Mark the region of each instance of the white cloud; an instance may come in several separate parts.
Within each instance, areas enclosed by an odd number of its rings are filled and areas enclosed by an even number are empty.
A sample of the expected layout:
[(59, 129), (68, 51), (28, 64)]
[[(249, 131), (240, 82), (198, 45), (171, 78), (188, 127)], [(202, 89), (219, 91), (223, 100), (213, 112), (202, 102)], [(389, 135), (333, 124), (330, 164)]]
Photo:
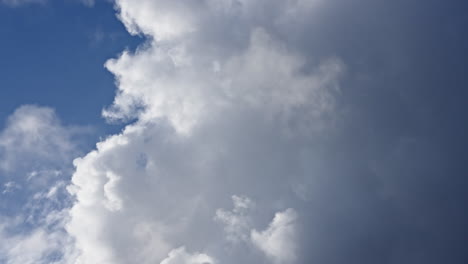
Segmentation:
[(35, 263), (43, 258), (46, 253), (50, 250), (46, 233), (42, 230), (37, 230), (27, 236), (23, 237), (13, 237), (5, 238), (3, 233), (2, 236), (2, 253), (1, 255), (5, 256), (6, 254), (8, 260), (7, 263), (16, 264), (25, 263)]
[(68, 162), (68, 166), (76, 151), (76, 147), (71, 139), (76, 132), (75, 128), (63, 126), (52, 109), (44, 107), (40, 107), (32, 105), (27, 105), (18, 108), (8, 119), (5, 129), (0, 134), (0, 169), (7, 171), (26, 169), (23, 164), (27, 164), (31, 170), (40, 169), (43, 167), (63, 167), (63, 163)]
[[(150, 40), (134, 54), (125, 51), (118, 59), (108, 61), (106, 67), (117, 76), (119, 92), (112, 107), (106, 110), (103, 115), (110, 119), (132, 118), (138, 115), (139, 119), (166, 118), (180, 131), (186, 132), (206, 115), (220, 111), (227, 107), (269, 107), (273, 114), (292, 115), (292, 110), (307, 105), (311, 118), (331, 110), (334, 103), (333, 96), (336, 80), (342, 71), (342, 65), (338, 59), (330, 59), (317, 68), (315, 74), (305, 74), (302, 69), (306, 61), (297, 54), (288, 50), (280, 40), (270, 34), (271, 30), (260, 25), (274, 27), (280, 20), (292, 15), (282, 9), (300, 9), (305, 13), (312, 8), (301, 1), (240, 1), (232, 0), (196, 2), (190, 1), (141, 0), (137, 1), (120, 0), (115, 2), (120, 11), (120, 17), (131, 33), (141, 32), (149, 36)], [(267, 12), (271, 12), (276, 17), (265, 17)], [(225, 32), (238, 32), (234, 36)], [(147, 108), (142, 113), (141, 108)]]
[[(163, 76), (168, 83), (177, 82), (177, 86), (152, 86), (159, 81), (154, 75), (158, 75), (157, 67), (150, 71), (153, 65), (132, 65), (140, 59), (145, 60), (151, 56), (141, 52), (134, 59), (129, 53), (113, 63), (118, 65), (126, 61), (131, 64), (128, 71), (119, 68), (121, 89), (127, 78), (135, 72), (137, 82), (142, 81), (150, 86), (133, 84), (125, 86), (129, 94), (121, 93), (115, 101), (122, 112), (132, 111), (133, 104), (122, 103), (119, 98), (126, 101), (133, 92), (137, 101), (145, 100), (145, 109), (138, 114), (139, 121), (127, 127), (122, 133), (111, 137), (98, 144), (97, 150), (75, 161), (76, 170), (70, 190), (76, 195), (77, 201), (71, 210), (71, 220), (67, 227), (68, 232), (76, 238), (77, 246), (82, 253), (80, 259), (84, 264), (93, 260), (102, 263), (130, 263), (136, 260), (140, 263), (153, 263), (161, 260), (171, 249), (182, 243), (198, 251), (200, 246), (215, 247), (210, 253), (226, 263), (232, 260), (220, 250), (215, 230), (210, 223), (213, 215), (226, 194), (246, 191), (274, 202), (282, 199), (290, 190), (285, 174), (294, 164), (286, 164), (293, 150), (289, 149), (287, 153), (271, 152), (278, 140), (293, 140), (290, 136), (300, 132), (303, 128), (288, 127), (288, 121), (299, 118), (304, 127), (322, 126), (321, 113), (331, 111), (333, 103), (316, 106), (315, 100), (332, 100), (321, 73), (314, 73), (311, 77), (298, 75), (296, 79), (286, 62), (286, 69), (270, 74), (280, 77), (277, 88), (269, 79), (270, 73), (259, 77), (256, 83), (262, 86), (240, 87), (246, 91), (238, 91), (237, 86), (226, 87), (232, 94), (224, 93), (218, 95), (213, 84), (213, 93), (204, 91), (205, 87), (215, 80), (204, 80), (203, 75), (189, 74), (191, 78), (185, 77), (185, 69), (175, 71), (180, 78)], [(241, 55), (223, 66), (232, 67), (239, 71), (238, 75), (231, 75), (232, 83), (249, 84), (247, 77), (243, 77), (242, 70), (255, 65), (254, 61)], [(282, 94), (281, 85), (290, 90), (291, 98), (284, 101), (275, 98), (275, 93)], [(275, 51), (268, 50), (260, 60), (271, 58), (284, 58)], [(300, 116), (295, 115), (296, 108), (309, 109)], [(303, 100), (299, 93), (304, 93), (308, 100)], [(232, 220), (226, 213), (224, 221)], [(235, 224), (231, 233), (235, 238)], [(218, 218), (224, 218), (221, 210)], [(196, 89), (192, 97), (191, 88)]]
[(14, 225), (18, 223), (11, 223), (11, 221), (5, 221), (3, 218), (0, 224), (0, 238), (2, 242), (0, 246), (0, 262), (8, 264), (65, 264), (64, 259), (72, 260), (72, 241), (62, 229), (57, 228), (57, 229), (50, 226), (42, 226), (34, 228), (33, 230), (13, 235), (7, 230), (14, 228), (22, 228)]
[(276, 263), (293, 263), (296, 259), (297, 246), (296, 243), (296, 226), (297, 213), (292, 209), (287, 209), (286, 211), (277, 213), (268, 228), (261, 232), (254, 230), (252, 231), (251, 236), (252, 242)]
[(140, 0), (137, 5), (131, 1), (115, 1), (120, 11), (120, 18), (127, 28), (129, 32), (133, 34), (142, 33), (146, 34), (159, 40), (171, 39), (193, 31), (194, 29), (194, 11), (197, 7), (197, 3), (186, 1), (160, 1)]
[(65, 231), (64, 224), (67, 220), (67, 208), (71, 202), (70, 198), (65, 189), (71, 169), (71, 160), (77, 152), (76, 145), (71, 137), (80, 129), (63, 126), (51, 108), (27, 105), (20, 107), (9, 117), (5, 127), (0, 133), (0, 182), (4, 187), (1, 195), (0, 204), (0, 262), (9, 264), (64, 263), (63, 255), (67, 258), (73, 253), (72, 239)]
[[(342, 65), (338, 60), (332, 59), (325, 62), (312, 74), (301, 73), (301, 68), (304, 64), (301, 58), (290, 53), (261, 29), (254, 29), (250, 41), (249, 48), (236, 56), (226, 58), (222, 61), (205, 54), (192, 54), (185, 56), (181, 53), (174, 59), (173, 48), (168, 49), (160, 48), (156, 45), (140, 50), (135, 55), (125, 52), (118, 60), (111, 60), (106, 64), (108, 69), (116, 75), (119, 83), (119, 92), (112, 107), (104, 112), (104, 116), (110, 119), (124, 119), (138, 116), (140, 120), (167, 119), (179, 133), (187, 133), (204, 119), (216, 118), (216, 114), (231, 110), (250, 109), (263, 111), (266, 118), (276, 118), (288, 123), (299, 109), (303, 112), (302, 116), (306, 118), (303, 125), (309, 128), (321, 126), (321, 117), (333, 111), (336, 81), (342, 70)], [(218, 69), (214, 71), (210, 63), (216, 63)], [(180, 64), (180, 60), (192, 62)]]
[[(19, 7), (30, 4), (41, 4), (43, 5), (48, 3), (50, 1), (48, 0), (0, 0), (0, 4), (2, 4), (6, 5), (10, 7)], [(77, 0), (75, 1), (80, 2), (83, 4), (88, 7), (92, 7), (95, 5), (96, 1), (97, 0)], [(104, 0), (107, 1), (113, 1), (111, 0)]]
[(253, 202), (247, 197), (234, 195), (232, 197), (234, 205), (234, 209), (232, 211), (228, 211), (223, 209), (218, 209), (216, 212), (215, 220), (221, 222), (224, 226), (224, 230), (227, 236), (227, 239), (232, 242), (235, 243), (248, 241), (250, 229), (252, 224), (249, 213), (253, 206)]
[(13, 181), (9, 181), (5, 183), (4, 184), (3, 186), (4, 188), (2, 192), (2, 194), (10, 193), (15, 191), (15, 189), (19, 189), (22, 187), (18, 185), (18, 184)]

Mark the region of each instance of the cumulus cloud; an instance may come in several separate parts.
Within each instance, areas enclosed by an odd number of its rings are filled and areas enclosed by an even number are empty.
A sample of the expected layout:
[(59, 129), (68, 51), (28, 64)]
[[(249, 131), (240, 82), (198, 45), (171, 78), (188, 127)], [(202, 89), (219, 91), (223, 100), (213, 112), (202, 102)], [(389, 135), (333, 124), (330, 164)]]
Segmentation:
[[(296, 117), (295, 112), (304, 111), (302, 122), (304, 126), (320, 128), (323, 116), (332, 112), (334, 103), (333, 95), (336, 90), (336, 81), (342, 70), (342, 64), (336, 59), (327, 60), (311, 74), (301, 73), (301, 67), (305, 64), (300, 58), (289, 53), (276, 42), (263, 29), (254, 29), (249, 40), (249, 46), (245, 51), (222, 62), (215, 58), (197, 58), (196, 54), (185, 55), (178, 50), (176, 56), (173, 49), (165, 51), (157, 47), (139, 51), (134, 55), (125, 52), (118, 60), (111, 60), (106, 64), (109, 70), (116, 75), (119, 83), (119, 93), (112, 107), (104, 112), (104, 116), (110, 119), (126, 119), (138, 116), (140, 120), (152, 120), (156, 118), (163, 118), (168, 120), (178, 132), (187, 133), (198, 123), (205, 119), (213, 118), (218, 113), (235, 109), (248, 109), (264, 111), (265, 118), (275, 118), (287, 122)], [(196, 60), (203, 65), (197, 68), (190, 64)]]
[[(130, 32), (140, 32), (156, 38), (151, 40), (134, 54), (125, 51), (118, 59), (107, 61), (106, 66), (117, 78), (119, 91), (113, 106), (104, 111), (104, 116), (111, 120), (137, 118), (144, 120), (150, 120), (156, 118), (168, 119), (179, 132), (187, 132), (203, 118), (208, 119), (214, 114), (230, 108), (267, 108), (264, 112), (271, 118), (283, 118), (285, 122), (290, 122), (295, 111), (305, 111), (305, 125), (313, 123), (315, 127), (320, 126), (321, 117), (332, 111), (338, 78), (344, 69), (339, 59), (329, 58), (312, 72), (304, 72), (305, 61), (300, 55), (288, 50), (281, 41), (268, 32), (269, 28), (263, 27), (251, 20), (261, 16), (265, 8), (279, 8), (270, 12), (279, 13), (279, 18), (264, 22), (269, 26), (274, 25), (277, 19), (287, 15), (279, 10), (285, 6), (279, 1), (254, 3), (233, 1), (223, 1), (219, 3), (212, 1), (197, 3), (186, 1), (140, 1), (136, 4), (130, 1), (117, 1), (121, 18)], [(226, 31), (239, 32), (239, 36), (225, 35)], [(239, 46), (232, 46), (232, 42), (238, 42)], [(228, 21), (239, 21), (234, 24)]]
[[(117, 58), (107, 61), (106, 66), (116, 77), (118, 90), (113, 104), (102, 112), (109, 121), (134, 120), (123, 131), (98, 143), (97, 149), (74, 161), (76, 169), (68, 189), (77, 199), (70, 210), (70, 219), (65, 228), (75, 240), (78, 253), (77, 263), (203, 263), (256, 263), (266, 261), (277, 263), (294, 262), (296, 258), (295, 211), (291, 209), (299, 198), (291, 188), (306, 172), (299, 172), (296, 158), (308, 144), (332, 126), (336, 115), (336, 96), (340, 93), (339, 80), (344, 70), (343, 64), (336, 56), (312, 61), (287, 45), (278, 31), (293, 20), (296, 12), (306, 13), (315, 6), (301, 1), (176, 1), (118, 0), (116, 6), (121, 19), (131, 34), (144, 34), (148, 40), (134, 52), (125, 51)], [(276, 217), (266, 230), (259, 232), (253, 227), (266, 226), (276, 212)], [(232, 197), (234, 204), (233, 211), (218, 208), (228, 208)], [(185, 248), (190, 252), (207, 252), (191, 254), (186, 253)], [(235, 245), (224, 245), (225, 240)]]
[(296, 229), (295, 225), (297, 214), (293, 209), (287, 209), (286, 211), (277, 213), (276, 214), (273, 220), (267, 229), (261, 232), (253, 230), (251, 234), (251, 238), (255, 246), (262, 250), (268, 257), (272, 258), (275, 263), (293, 263), (296, 259), (296, 253), (297, 249), (296, 242)]
[[(179, 1), (117, 0), (116, 5), (119, 17), (131, 34), (144, 34), (148, 40), (134, 52), (126, 51), (105, 65), (116, 77), (118, 90), (113, 104), (102, 112), (107, 121), (134, 120), (121, 131), (97, 143), (96, 149), (73, 161), (75, 168), (71, 182), (66, 182), (71, 160), (76, 156), (75, 128), (62, 125), (52, 109), (34, 106), (22, 106), (13, 113), (0, 135), (0, 169), (6, 173), (3, 194), (9, 196), (9, 206), (19, 192), (23, 198), (16, 215), (31, 225), (23, 234), (11, 235), (5, 229), (23, 228), (21, 222), (5, 219), (1, 235), (18, 246), (0, 248), (8, 263), (120, 264), (135, 263), (189, 264), (216, 263), (292, 263), (296, 262), (295, 212), (292, 208), (298, 200), (291, 187), (305, 176), (299, 170), (296, 158), (314, 138), (333, 126), (340, 77), (344, 70), (343, 62), (334, 57), (311, 61), (287, 44), (279, 32), (300, 12), (305, 13), (314, 6), (300, 1)], [(274, 214), (275, 218), (264, 231), (255, 231), (268, 225)], [(230, 207), (231, 199), (235, 207), (230, 211), (221, 208)]]

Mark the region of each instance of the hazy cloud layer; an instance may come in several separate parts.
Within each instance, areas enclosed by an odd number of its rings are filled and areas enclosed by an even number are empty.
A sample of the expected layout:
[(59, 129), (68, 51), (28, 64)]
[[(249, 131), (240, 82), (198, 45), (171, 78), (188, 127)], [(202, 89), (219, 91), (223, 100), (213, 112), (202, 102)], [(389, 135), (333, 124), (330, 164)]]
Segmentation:
[(0, 246), (0, 262), (10, 264), (60, 263), (73, 254), (73, 240), (64, 229), (64, 225), (68, 219), (68, 209), (72, 202), (71, 198), (66, 190), (72, 171), (71, 159), (78, 154), (78, 143), (75, 136), (84, 131), (80, 128), (62, 125), (54, 111), (50, 108), (27, 105), (18, 108), (8, 119), (4, 128), (0, 133), (0, 191), (0, 238), (2, 242)]
[(55, 165), (65, 162), (70, 162), (76, 152), (76, 147), (71, 139), (74, 134), (78, 132), (78, 128), (68, 127), (62, 126), (54, 111), (50, 108), (27, 105), (19, 108), (9, 117), (5, 128), (0, 134), (0, 153), (2, 157), (0, 164), (0, 168), (7, 171), (12, 170), (17, 171), (24, 163), (37, 166), (38, 168), (46, 166), (51, 163)]

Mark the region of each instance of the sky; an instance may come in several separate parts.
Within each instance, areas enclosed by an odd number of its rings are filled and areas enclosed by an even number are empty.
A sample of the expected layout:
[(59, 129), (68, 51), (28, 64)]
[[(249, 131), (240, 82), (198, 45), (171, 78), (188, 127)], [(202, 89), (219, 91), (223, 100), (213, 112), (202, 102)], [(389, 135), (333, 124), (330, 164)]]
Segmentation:
[(315, 264), (359, 264), (468, 263), (468, 220), (467, 205), (468, 124), (466, 117), (468, 42), (467, 1), (413, 0), (0, 0), (0, 263), (11, 264)]

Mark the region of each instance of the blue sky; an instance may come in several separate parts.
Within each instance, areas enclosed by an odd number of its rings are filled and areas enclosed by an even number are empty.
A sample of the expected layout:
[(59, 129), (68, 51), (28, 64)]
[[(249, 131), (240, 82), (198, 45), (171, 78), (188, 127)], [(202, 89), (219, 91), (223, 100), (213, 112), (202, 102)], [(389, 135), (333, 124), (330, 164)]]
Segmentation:
[(104, 1), (99, 1), (94, 7), (90, 8), (76, 1), (51, 1), (46, 4), (29, 4), (13, 8), (3, 5), (0, 9), (0, 31), (2, 35), (1, 48), (1, 59), (2, 76), (1, 83), (2, 91), (0, 115), (3, 120), (19, 106), (25, 104), (34, 104), (50, 106), (56, 109), (65, 122), (82, 125), (89, 125), (102, 126), (100, 115), (103, 106), (111, 103), (114, 95), (115, 86), (113, 77), (103, 66), (106, 60), (116, 56), (125, 49), (135, 49), (136, 45), (141, 42), (141, 38), (130, 36), (120, 21), (116, 17), (112, 4)]
[(466, 1), (302, 0), (95, 0), (0, 0), (0, 263), (11, 264), (232, 264), (301, 264), (318, 263), (341, 264), (467, 263), (468, 216), (466, 209), (468, 124), (466, 119), (468, 22)]

